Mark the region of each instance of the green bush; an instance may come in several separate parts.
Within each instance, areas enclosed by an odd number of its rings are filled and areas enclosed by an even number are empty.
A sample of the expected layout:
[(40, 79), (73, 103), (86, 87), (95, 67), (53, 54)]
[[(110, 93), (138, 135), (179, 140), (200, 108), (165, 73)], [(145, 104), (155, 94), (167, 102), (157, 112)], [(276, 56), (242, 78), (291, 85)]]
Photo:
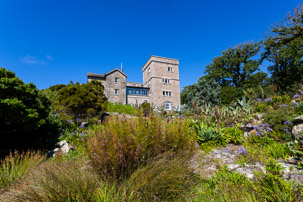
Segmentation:
[(240, 126), (236, 126), (229, 128), (230, 127), (226, 127), (221, 130), (223, 135), (226, 140), (227, 138), (227, 141), (232, 143), (239, 144), (241, 141), (243, 137), (244, 133), (239, 127)]
[(110, 112), (114, 112), (124, 114), (135, 115), (137, 113), (137, 109), (134, 107), (130, 105), (126, 105), (122, 104), (114, 103), (109, 102), (108, 105), (107, 111)]
[(264, 117), (264, 122), (270, 125), (273, 130), (287, 133), (288, 131), (289, 133), (289, 135), (292, 128), (292, 124), (291, 122), (295, 116), (295, 112), (293, 107), (289, 106), (285, 107), (280, 107), (276, 110), (272, 110), (267, 113)]
[(229, 104), (236, 101), (237, 98), (241, 98), (241, 92), (234, 87), (232, 86), (225, 86), (221, 88), (220, 99), (221, 99), (221, 103), (224, 104)]
[(298, 116), (303, 115), (303, 102), (298, 103), (295, 107), (295, 110)]
[(27, 85), (12, 72), (3, 68), (0, 68), (0, 133), (7, 141), (1, 141), (0, 149), (6, 149), (10, 150), (15, 149), (26, 149), (36, 147), (41, 147), (45, 146), (45, 141), (48, 141), (56, 137), (60, 127), (54, 117), (51, 116), (51, 104), (47, 97), (37, 89), (35, 85), (31, 83)]
[(198, 131), (197, 136), (198, 141), (200, 144), (207, 143), (213, 144), (220, 143), (222, 139), (222, 136), (217, 132), (209, 128), (202, 128)]
[(58, 91), (58, 95), (57, 99), (53, 104), (55, 111), (59, 113), (59, 117), (66, 120), (70, 120), (71, 119), (76, 120), (77, 118), (84, 119), (92, 118), (92, 117), (100, 115), (106, 110), (107, 104), (107, 99), (104, 94), (104, 86), (99, 82), (94, 80), (88, 83), (80, 85), (78, 82), (75, 84), (71, 82), (65, 87)]
[(294, 141), (287, 143), (287, 145), (289, 149), (291, 154), (296, 158), (297, 162), (297, 166), (299, 169), (303, 169), (303, 147), (301, 143), (300, 142), (300, 138), (302, 138), (303, 137), (303, 133), (300, 133), (298, 138), (297, 136), (295, 140), (296, 141)]
[(152, 107), (151, 107), (150, 103), (145, 102), (147, 103), (142, 103), (140, 107), (143, 114), (144, 117), (145, 115), (145, 117), (150, 115), (153, 111)]

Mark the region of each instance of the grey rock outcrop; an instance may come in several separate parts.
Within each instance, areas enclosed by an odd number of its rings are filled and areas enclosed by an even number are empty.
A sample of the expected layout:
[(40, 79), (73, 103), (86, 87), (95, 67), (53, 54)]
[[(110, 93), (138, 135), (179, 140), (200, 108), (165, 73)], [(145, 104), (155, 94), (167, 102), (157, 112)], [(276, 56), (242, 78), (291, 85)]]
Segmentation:
[(297, 138), (302, 139), (303, 137), (302, 137), (298, 134), (301, 133), (303, 130), (303, 116), (299, 116), (295, 118), (294, 117), (293, 122), (294, 125), (292, 129), (292, 134)]
[(56, 156), (57, 152), (59, 154), (66, 154), (71, 150), (75, 150), (76, 148), (68, 143), (67, 142), (66, 140), (63, 140), (59, 142), (55, 145), (55, 149), (52, 150), (48, 152), (48, 157), (51, 158), (55, 156)]

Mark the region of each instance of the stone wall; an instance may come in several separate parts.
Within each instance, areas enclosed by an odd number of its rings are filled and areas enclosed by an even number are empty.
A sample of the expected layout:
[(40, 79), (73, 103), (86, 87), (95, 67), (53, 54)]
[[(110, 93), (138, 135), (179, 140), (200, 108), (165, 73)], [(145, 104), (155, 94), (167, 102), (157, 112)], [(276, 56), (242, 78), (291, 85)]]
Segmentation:
[(137, 82), (128, 82), (127, 81), (126, 86), (138, 87), (142, 87), (142, 84)]
[(137, 96), (127, 95), (127, 104), (132, 105), (140, 105), (146, 101), (146, 102), (150, 102), (150, 97), (148, 96)]
[[(106, 94), (108, 98), (109, 101), (115, 103), (119, 103), (126, 104), (126, 77), (118, 71), (116, 71), (106, 76)], [(119, 90), (118, 91), (118, 95), (115, 95), (115, 89)], [(118, 83), (115, 82), (115, 78), (117, 77), (118, 79)]]
[[(180, 106), (180, 95), (179, 72), (179, 61), (175, 59), (164, 58), (156, 56), (152, 56), (142, 68), (143, 74), (143, 83), (144, 87), (150, 87), (150, 101), (153, 106), (163, 106), (165, 101), (171, 102), (173, 108)], [(163, 96), (163, 91), (170, 91), (172, 96)], [(162, 78), (169, 79), (170, 83), (163, 83)], [(168, 67), (173, 68), (173, 72), (168, 71)]]

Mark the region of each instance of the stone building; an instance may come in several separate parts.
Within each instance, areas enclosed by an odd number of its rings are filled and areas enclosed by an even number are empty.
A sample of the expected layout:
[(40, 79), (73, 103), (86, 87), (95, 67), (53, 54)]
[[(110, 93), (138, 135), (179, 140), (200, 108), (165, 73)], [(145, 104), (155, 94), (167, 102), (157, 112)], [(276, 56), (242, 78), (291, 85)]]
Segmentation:
[(174, 108), (178, 108), (180, 105), (180, 93), (179, 70), (179, 60), (155, 56), (151, 56), (142, 68), (143, 76), (143, 83), (131, 82), (126, 81), (127, 76), (121, 69), (115, 69), (105, 74), (87, 73), (87, 81), (96, 80), (100, 81), (105, 88), (105, 94), (111, 102), (135, 105), (139, 105), (145, 102), (149, 102), (154, 107), (158, 107), (163, 106), (165, 110), (170, 110)]

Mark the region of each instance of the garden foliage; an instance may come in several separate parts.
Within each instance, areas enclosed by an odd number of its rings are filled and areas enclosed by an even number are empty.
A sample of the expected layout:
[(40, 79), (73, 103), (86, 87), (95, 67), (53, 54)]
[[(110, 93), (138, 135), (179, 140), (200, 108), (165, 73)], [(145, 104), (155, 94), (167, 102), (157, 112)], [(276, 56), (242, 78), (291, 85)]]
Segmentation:
[(106, 110), (107, 104), (107, 99), (104, 94), (104, 88), (100, 82), (94, 80), (86, 84), (70, 83), (65, 87), (58, 91), (58, 95), (57, 99), (53, 104), (55, 111), (59, 113), (59, 117), (66, 120), (74, 119), (78, 118), (85, 119), (100, 115), (102, 113)]

